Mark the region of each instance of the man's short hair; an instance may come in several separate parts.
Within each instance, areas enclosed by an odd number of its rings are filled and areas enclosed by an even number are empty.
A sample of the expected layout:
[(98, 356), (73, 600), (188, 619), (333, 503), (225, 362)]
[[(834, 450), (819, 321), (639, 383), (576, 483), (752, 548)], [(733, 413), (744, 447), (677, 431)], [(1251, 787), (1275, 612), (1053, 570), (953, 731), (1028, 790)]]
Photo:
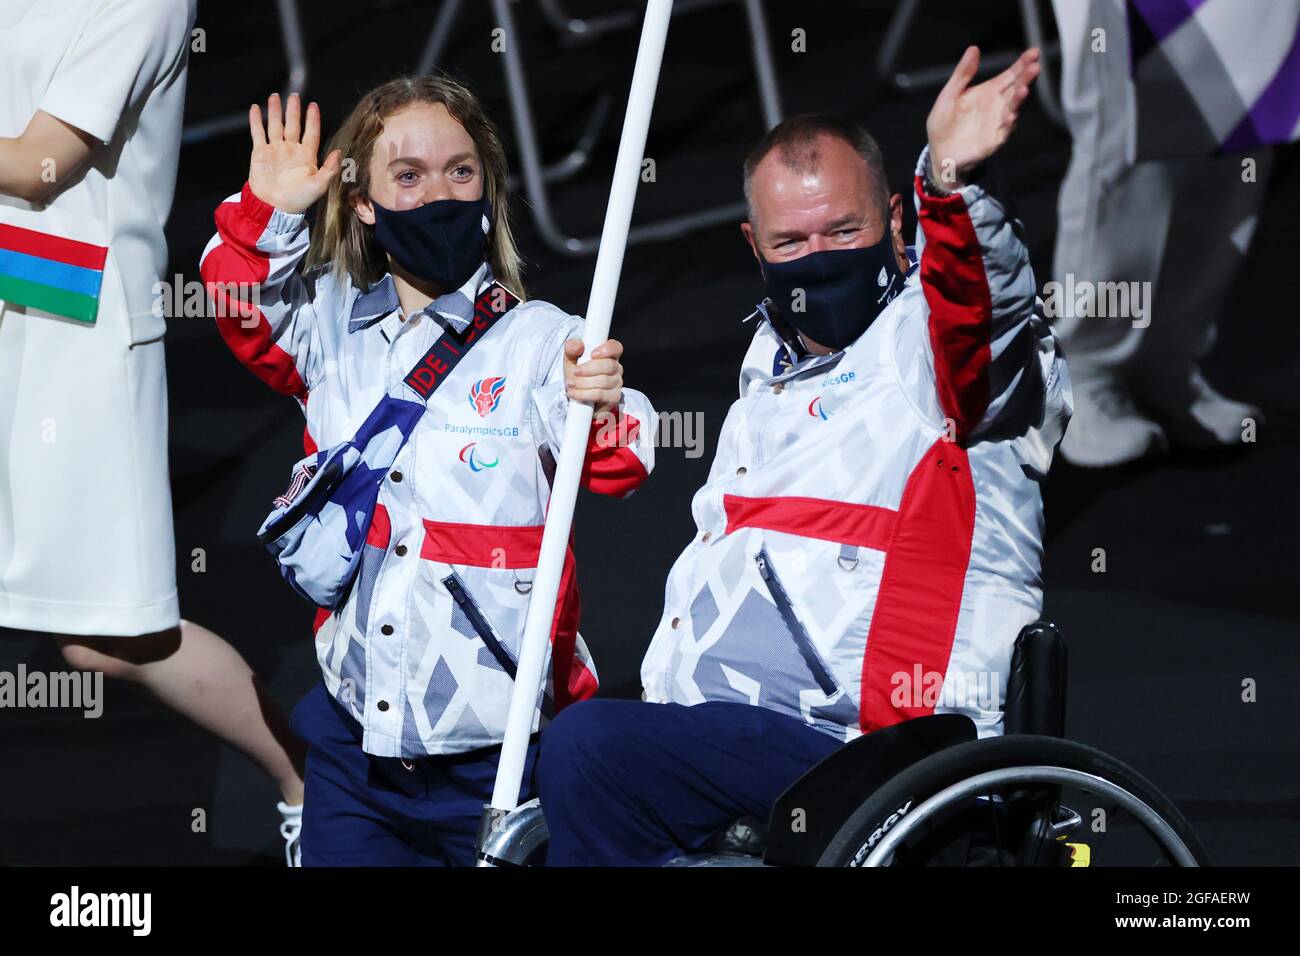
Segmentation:
[(887, 218), (889, 205), (889, 191), (882, 153), (875, 139), (861, 126), (853, 121), (825, 114), (802, 114), (787, 118), (769, 131), (750, 152), (744, 163), (744, 192), (751, 222), (753, 218), (752, 180), (757, 167), (771, 153), (776, 151), (781, 162), (788, 168), (797, 172), (811, 171), (819, 167), (822, 159), (816, 142), (823, 137), (831, 137), (845, 142), (855, 150), (867, 166), (871, 181), (871, 189), (880, 214)]

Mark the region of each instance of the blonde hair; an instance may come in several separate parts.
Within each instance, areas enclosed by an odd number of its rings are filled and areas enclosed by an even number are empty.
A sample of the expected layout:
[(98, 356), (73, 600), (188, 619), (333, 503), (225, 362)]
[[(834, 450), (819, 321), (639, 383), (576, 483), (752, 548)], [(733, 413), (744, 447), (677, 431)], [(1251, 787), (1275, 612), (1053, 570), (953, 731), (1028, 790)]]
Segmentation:
[(510, 227), (508, 213), (508, 172), (504, 148), (495, 126), (486, 115), (477, 97), (464, 85), (442, 74), (413, 77), (401, 77), (384, 83), (365, 94), (330, 142), (326, 152), (339, 148), (345, 163), (354, 160), (356, 173), (354, 181), (344, 183), (342, 175), (334, 178), (324, 198), (311, 238), (306, 264), (308, 268), (329, 266), (338, 277), (348, 276), (358, 288), (367, 289), (389, 272), (386, 254), (373, 239), (372, 228), (361, 221), (353, 208), (356, 198), (368, 196), (370, 155), (387, 118), (406, 107), (417, 103), (442, 104), (464, 128), (475, 144), (483, 169), (485, 195), (490, 204), (492, 220), (488, 236), (487, 260), (498, 282), (522, 299), (525, 295), (522, 280), (522, 264)]

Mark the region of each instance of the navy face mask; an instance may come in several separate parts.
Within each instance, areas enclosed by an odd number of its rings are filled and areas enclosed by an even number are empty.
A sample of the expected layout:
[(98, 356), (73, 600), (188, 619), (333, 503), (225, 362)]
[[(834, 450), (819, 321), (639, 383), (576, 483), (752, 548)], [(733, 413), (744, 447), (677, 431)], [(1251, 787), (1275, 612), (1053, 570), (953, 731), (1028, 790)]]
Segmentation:
[(888, 232), (881, 241), (869, 247), (818, 251), (793, 260), (778, 262), (761, 261), (767, 294), (782, 317), (799, 332), (817, 344), (837, 350), (845, 348), (861, 336), (890, 301), (901, 291), (905, 277), (899, 269)]
[(488, 227), (484, 224), (490, 221), (490, 204), (486, 196), (478, 200), (467, 201), (448, 199), (435, 201), (407, 210), (397, 211), (388, 209), (371, 200), (375, 216), (374, 239), (402, 268), (415, 277), (438, 284), (450, 290), (462, 285), (484, 260)]

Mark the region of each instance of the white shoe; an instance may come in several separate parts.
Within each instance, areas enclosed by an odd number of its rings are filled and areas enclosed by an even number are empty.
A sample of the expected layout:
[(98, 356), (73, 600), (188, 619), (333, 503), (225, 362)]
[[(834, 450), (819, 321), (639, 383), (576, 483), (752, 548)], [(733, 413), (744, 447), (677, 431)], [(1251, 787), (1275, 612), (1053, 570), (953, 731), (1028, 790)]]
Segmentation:
[(283, 818), (279, 828), (280, 833), (285, 842), (285, 848), (286, 866), (291, 867), (301, 867), (301, 841), (300, 836), (302, 820), (302, 804), (292, 806), (280, 801), (276, 806)]
[(1160, 426), (1137, 412), (1126, 387), (1113, 375), (1092, 373), (1078, 376), (1073, 383), (1074, 410), (1060, 448), (1062, 455), (1072, 464), (1085, 467), (1108, 467), (1135, 461), (1155, 451), (1163, 451), (1168, 445)]
[(1194, 448), (1215, 448), (1241, 444), (1250, 422), (1257, 426), (1263, 419), (1260, 409), (1252, 405), (1226, 398), (1207, 383), (1199, 370), (1193, 369), (1184, 383), (1172, 388), (1143, 388), (1143, 402), (1160, 419), (1171, 439), (1178, 444)]

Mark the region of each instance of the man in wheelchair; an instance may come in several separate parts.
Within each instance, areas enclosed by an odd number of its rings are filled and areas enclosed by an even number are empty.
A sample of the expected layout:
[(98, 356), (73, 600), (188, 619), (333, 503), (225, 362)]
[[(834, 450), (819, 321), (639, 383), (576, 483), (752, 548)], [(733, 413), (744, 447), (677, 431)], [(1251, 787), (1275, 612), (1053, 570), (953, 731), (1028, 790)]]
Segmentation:
[(543, 734), (537, 781), (550, 832), (549, 865), (654, 865), (699, 849), (738, 816), (767, 816), (778, 796), (808, 769), (856, 737), (916, 717), (944, 711), (969, 715), (981, 737), (1001, 734), (1004, 690), (1015, 636), (1040, 614), (1043, 514), (1040, 487), (1070, 414), (1070, 389), (1063, 358), (1036, 304), (1034, 276), (1016, 223), (986, 187), (982, 164), (1006, 142), (1040, 66), (1036, 49), (987, 82), (973, 84), (980, 55), (970, 48), (927, 117), (927, 137), (912, 187), (920, 225), (914, 250), (904, 244), (901, 196), (888, 191), (880, 149), (864, 129), (821, 115), (791, 117), (754, 147), (743, 168), (750, 216), (741, 228), (758, 262), (767, 293), (740, 376), (740, 395), (729, 411), (708, 481), (692, 500), (698, 533), (676, 562), (667, 581), (664, 613), (642, 666), (644, 701), (592, 700), (564, 710)]

